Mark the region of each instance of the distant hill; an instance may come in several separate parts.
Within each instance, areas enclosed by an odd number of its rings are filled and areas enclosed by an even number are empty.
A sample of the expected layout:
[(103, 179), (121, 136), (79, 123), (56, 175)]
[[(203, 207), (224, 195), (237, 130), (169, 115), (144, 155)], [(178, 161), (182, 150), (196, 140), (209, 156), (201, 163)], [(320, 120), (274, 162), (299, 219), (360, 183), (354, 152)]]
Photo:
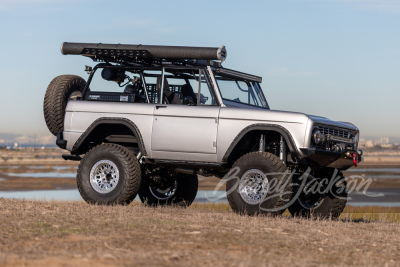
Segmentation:
[(4, 133), (0, 133), (0, 139), (4, 140), (8, 140), (13, 139), (21, 135), (16, 134)]
[(35, 145), (40, 146), (44, 146), (55, 145), (55, 143), (56, 137), (50, 134), (48, 135), (37, 135), (35, 138), (35, 135), (24, 135), (18, 134), (4, 133), (0, 133), (0, 146), (14, 146), (15, 143), (18, 143), (19, 146), (33, 146)]
[[(400, 137), (386, 136), (381, 136), (384, 137), (390, 138), (389, 139), (389, 143), (393, 144), (398, 143), (400, 143)], [(377, 140), (381, 138), (382, 137), (377, 137), (369, 136), (361, 136), (362, 139), (369, 140)]]

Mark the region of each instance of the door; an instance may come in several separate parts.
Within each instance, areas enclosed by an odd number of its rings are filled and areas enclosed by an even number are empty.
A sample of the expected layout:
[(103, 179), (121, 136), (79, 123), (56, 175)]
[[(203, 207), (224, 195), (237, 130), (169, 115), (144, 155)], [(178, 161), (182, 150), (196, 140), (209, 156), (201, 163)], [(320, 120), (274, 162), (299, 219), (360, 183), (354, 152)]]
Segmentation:
[[(154, 112), (151, 146), (153, 153), (161, 158), (170, 158), (199, 161), (200, 160), (212, 159), (206, 155), (212, 154), (216, 155), (217, 149), (217, 141), (218, 119), (220, 108), (210, 88), (210, 84), (204, 74), (204, 70), (198, 69), (185, 70), (186, 69), (163, 69), (162, 79), (164, 77), (163, 89), (179, 96), (180, 101), (175, 101), (170, 104), (161, 103), (156, 105)], [(168, 156), (165, 152), (171, 152)]]
[(193, 153), (199, 153), (216, 154), (217, 142), (217, 137), (219, 106), (197, 106), (175, 105), (156, 105), (153, 121), (152, 140), (152, 151), (159, 151), (180, 152)]

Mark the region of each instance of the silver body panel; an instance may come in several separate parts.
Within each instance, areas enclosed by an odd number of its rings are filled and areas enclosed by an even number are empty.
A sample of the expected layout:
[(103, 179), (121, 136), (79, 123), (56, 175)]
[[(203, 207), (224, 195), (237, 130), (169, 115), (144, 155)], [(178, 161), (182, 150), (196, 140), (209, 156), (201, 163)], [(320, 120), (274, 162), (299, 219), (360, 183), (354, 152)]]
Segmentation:
[(64, 137), (67, 142), (67, 149), (72, 150), (73, 145), (92, 123), (100, 118), (122, 118), (127, 119), (134, 123), (140, 131), (149, 158), (192, 161), (221, 162), (226, 152), (235, 138), (243, 129), (254, 124), (273, 125), (278, 125), (284, 128), (290, 133), (297, 148), (309, 148), (312, 130), (316, 124), (332, 125), (349, 129), (358, 132), (357, 127), (323, 118), (299, 113), (249, 108), (208, 106), (158, 105), (167, 107), (156, 109), (157, 104), (114, 103), (79, 101), (70, 101), (66, 109)]
[(154, 114), (151, 144), (151, 150), (153, 153), (153, 157), (157, 157), (159, 151), (170, 152), (199, 153), (210, 154), (216, 154), (217, 150), (217, 138), (219, 106), (196, 106), (174, 105), (162, 105), (163, 107), (155, 110)]
[(221, 163), (226, 153), (237, 136), (247, 127), (255, 125), (277, 126), (283, 128), (290, 134), (298, 154), (302, 158), (301, 148), (310, 148), (312, 131), (316, 125), (326, 125), (348, 130), (355, 134), (358, 140), (358, 128), (349, 123), (338, 122), (322, 117), (308, 115), (301, 113), (271, 110), (227, 102), (222, 99), (210, 67), (208, 69), (212, 81), (214, 93), (220, 102), (220, 106), (201, 106), (169, 105), (138, 103), (108, 102), (88, 101), (69, 101), (66, 111), (63, 136), (67, 143), (67, 150), (72, 151), (74, 145), (84, 132), (97, 120), (101, 118), (126, 119), (133, 123), (139, 131), (147, 154), (146, 158), (183, 161), (195, 161), (215, 163)]
[(153, 116), (155, 104), (123, 103), (80, 101), (69, 101), (66, 109), (66, 113), (64, 123), (64, 139), (67, 140), (67, 150), (71, 151), (78, 138), (99, 118), (124, 118), (129, 120), (137, 126), (142, 136), (144, 145), (150, 153)]
[(274, 125), (278, 125), (286, 129), (292, 136), (297, 148), (301, 148), (304, 147), (304, 137), (309, 118), (305, 114), (299, 113), (276, 111), (256, 108), (247, 109), (235, 107), (228, 107), (224, 108), (221, 108), (220, 115), (220, 120), (218, 134), (218, 159), (221, 160), (234, 139), (242, 130), (251, 125), (255, 124)]

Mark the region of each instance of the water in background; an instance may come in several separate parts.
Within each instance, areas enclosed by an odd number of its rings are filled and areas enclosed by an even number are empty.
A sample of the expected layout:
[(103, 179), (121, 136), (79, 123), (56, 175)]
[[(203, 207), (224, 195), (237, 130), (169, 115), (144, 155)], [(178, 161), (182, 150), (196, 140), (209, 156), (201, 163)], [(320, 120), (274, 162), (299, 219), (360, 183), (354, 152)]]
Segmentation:
[[(370, 206), (393, 207), (400, 207), (400, 189), (396, 188), (387, 188), (383, 189), (379, 189), (379, 192), (368, 190), (367, 195), (374, 195), (382, 193), (386, 196), (380, 197), (375, 197), (367, 196), (361, 192), (350, 194), (351, 200), (349, 200), (348, 205), (357, 206)], [(77, 189), (59, 189), (55, 190), (16, 191), (0, 191), (0, 197), (7, 198), (42, 200), (57, 200), (61, 201), (72, 200), (82, 200), (82, 199)], [(395, 179), (400, 177), (400, 168), (388, 168), (358, 169), (354, 168), (347, 171), (346, 172), (351, 175), (357, 173), (363, 173), (363, 178), (371, 178), (375, 180), (389, 177)], [(62, 172), (72, 167), (64, 166), (57, 166), (53, 167), (54, 171), (48, 172), (22, 173), (7, 173), (8, 176), (30, 177), (39, 178), (46, 178), (50, 177), (55, 178), (76, 178), (76, 168), (73, 168), (73, 171), (69, 172)], [(213, 190), (199, 190), (195, 202), (206, 203), (227, 203), (226, 195), (224, 191), (218, 191), (214, 194)], [(30, 166), (29, 169), (44, 169), (44, 166)]]
[[(66, 201), (83, 201), (82, 197), (77, 189), (70, 189), (66, 190), (61, 189), (57, 190), (47, 190), (25, 191), (14, 191), (8, 192), (0, 191), (0, 198), (26, 199), (29, 200), (44, 200), (51, 201), (49, 200)], [(379, 199), (373, 198), (360, 194), (350, 194), (351, 200), (347, 201), (349, 206), (369, 206), (392, 207), (400, 207), (400, 196), (399, 192), (392, 192), (388, 191), (386, 196)], [(200, 203), (227, 203), (226, 193), (223, 191), (217, 191), (214, 195), (214, 191), (210, 190), (199, 190), (196, 197), (195, 202)], [(140, 201), (139, 196), (134, 200)], [(373, 194), (378, 192), (369, 192)]]

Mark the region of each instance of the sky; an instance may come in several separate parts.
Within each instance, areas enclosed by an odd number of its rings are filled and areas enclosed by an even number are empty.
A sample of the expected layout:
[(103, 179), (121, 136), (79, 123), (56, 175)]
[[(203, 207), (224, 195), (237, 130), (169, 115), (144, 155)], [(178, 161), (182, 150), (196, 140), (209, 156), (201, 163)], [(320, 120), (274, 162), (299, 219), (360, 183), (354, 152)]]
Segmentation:
[(360, 129), (362, 137), (400, 136), (400, 0), (326, 0), (202, 1), (168, 1), (38, 0), (0, 0), (0, 133), (49, 135), (43, 116), (43, 99), (47, 86), (54, 77), (63, 74), (75, 74), (87, 78), (84, 65), (96, 65), (90, 59), (79, 56), (63, 56), (60, 52), (61, 42), (78, 42), (168, 45), (226, 47), (228, 54), (223, 66), (263, 77), (262, 87), (271, 109), (293, 111), (323, 116), (336, 120), (353, 122)]

